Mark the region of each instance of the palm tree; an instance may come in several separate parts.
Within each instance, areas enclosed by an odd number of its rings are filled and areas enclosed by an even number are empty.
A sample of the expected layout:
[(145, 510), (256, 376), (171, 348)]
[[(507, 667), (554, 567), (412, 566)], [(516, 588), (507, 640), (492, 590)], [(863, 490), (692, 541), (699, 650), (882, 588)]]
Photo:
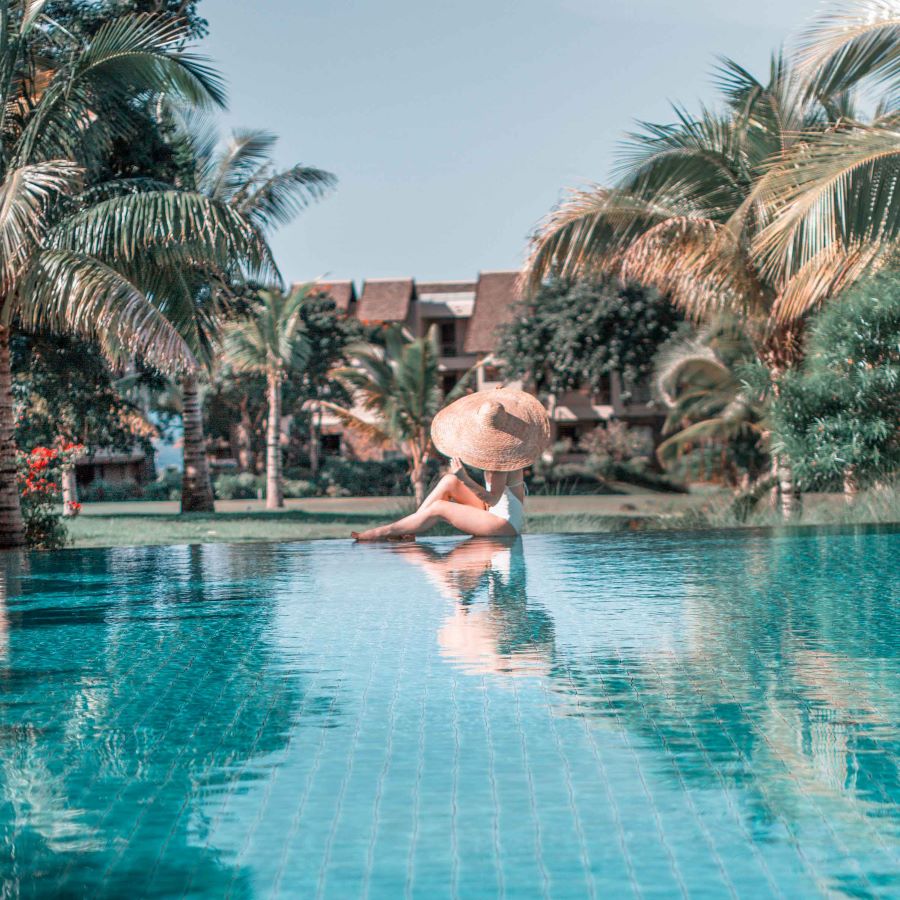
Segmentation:
[(351, 409), (328, 401), (319, 401), (318, 405), (335, 413), (344, 425), (380, 445), (398, 447), (408, 461), (410, 479), (417, 506), (425, 499), (427, 466), (434, 453), (430, 432), (432, 420), (445, 401), (449, 402), (466, 393), (478, 367), (471, 368), (446, 396), (442, 397), (438, 366), (439, 348), (436, 326), (432, 326), (425, 338), (410, 339), (399, 326), (393, 326), (384, 332), (385, 347), (370, 344), (347, 348), (352, 364), (334, 370), (333, 374), (354, 400), (355, 406)]
[[(656, 452), (661, 465), (670, 466), (696, 447), (716, 448), (719, 452), (719, 474), (747, 489), (750, 478), (756, 477), (768, 451), (769, 433), (765, 423), (765, 399), (753, 390), (742, 377), (741, 368), (755, 362), (754, 348), (738, 325), (726, 317), (717, 317), (695, 336), (676, 343), (662, 351), (657, 363), (656, 380), (658, 392), (669, 410), (662, 433), (672, 435), (659, 445)], [(738, 470), (743, 470), (744, 476), (737, 477)]]
[(25, 540), (15, 475), (14, 426), (8, 342), (12, 324), (74, 332), (96, 340), (109, 358), (121, 362), (139, 353), (170, 372), (196, 366), (194, 353), (152, 298), (153, 275), (161, 262), (222, 259), (237, 255), (261, 267), (266, 258), (233, 212), (198, 195), (159, 188), (140, 193), (85, 189), (92, 165), (108, 157), (113, 138), (122, 132), (132, 98), (164, 93), (206, 106), (223, 103), (222, 85), (203, 60), (182, 50), (183, 28), (170, 20), (152, 15), (128, 15), (105, 23), (85, 42), (42, 18), (43, 3), (0, 0), (0, 546), (18, 546)]
[[(551, 273), (572, 278), (600, 270), (659, 288), (691, 316), (701, 321), (718, 312), (727, 312), (742, 321), (775, 386), (782, 372), (801, 358), (803, 321), (796, 312), (809, 306), (807, 297), (828, 297), (842, 285), (847, 272), (840, 267), (812, 269), (788, 265), (791, 247), (782, 247), (782, 255), (766, 249), (766, 237), (774, 215), (771, 185), (772, 175), (808, 134), (825, 131), (839, 117), (853, 114), (846, 97), (810, 93), (792, 68), (780, 56), (773, 58), (768, 83), (761, 83), (733, 61), (723, 60), (717, 82), (727, 101), (723, 115), (705, 109), (695, 118), (676, 108), (676, 122), (664, 125), (645, 124), (641, 132), (631, 136), (616, 185), (575, 192), (542, 223), (535, 237), (527, 272), (532, 289)], [(780, 454), (775, 460), (784, 514), (791, 515), (797, 507), (792, 471), (788, 460)]]
[(281, 426), (282, 386), (288, 372), (305, 368), (311, 349), (303, 334), (302, 306), (309, 292), (309, 286), (296, 287), (289, 295), (276, 290), (260, 290), (254, 314), (226, 324), (223, 330), (223, 346), (224, 356), (236, 370), (265, 375), (268, 395), (266, 508), (275, 509), (284, 507), (282, 473)]
[[(192, 163), (184, 175), (182, 187), (198, 191), (215, 203), (229, 209), (262, 244), (276, 225), (286, 223), (335, 184), (336, 178), (323, 170), (299, 164), (283, 169), (276, 169), (272, 156), (277, 137), (267, 132), (255, 130), (237, 131), (224, 145), (218, 147), (215, 132), (203, 123), (185, 119), (174, 141), (189, 157)], [(219, 272), (195, 272), (189, 295), (179, 317), (180, 330), (207, 371), (212, 365), (219, 326), (229, 309), (227, 286), (238, 273), (226, 270)], [(215, 511), (207, 458), (198, 370), (189, 370), (181, 377), (182, 415), (184, 434), (184, 475), (182, 485), (181, 511)]]

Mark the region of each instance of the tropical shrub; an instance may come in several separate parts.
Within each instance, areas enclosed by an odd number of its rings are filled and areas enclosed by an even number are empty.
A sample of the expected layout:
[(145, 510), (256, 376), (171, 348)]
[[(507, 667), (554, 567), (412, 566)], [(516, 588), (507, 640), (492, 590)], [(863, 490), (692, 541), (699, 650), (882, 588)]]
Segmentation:
[(250, 499), (256, 499), (265, 488), (265, 479), (250, 472), (235, 473), (224, 473), (217, 475), (213, 480), (213, 487), (216, 499), (225, 500)]
[(733, 487), (746, 487), (771, 469), (766, 418), (770, 384), (767, 370), (757, 362), (754, 347), (746, 332), (733, 317), (720, 315), (715, 317), (694, 335), (675, 339), (662, 349), (656, 361), (656, 390), (668, 410), (663, 432), (667, 437), (656, 449), (657, 459), (666, 470), (680, 476), (723, 482)]
[(802, 484), (808, 489), (835, 489), (843, 485), (848, 492), (889, 479), (900, 470), (900, 278), (891, 272), (850, 290), (839, 302), (826, 306), (811, 326), (807, 358), (801, 370), (785, 374), (771, 412), (776, 444), (790, 458)]
[(182, 472), (174, 466), (168, 466), (153, 482), (143, 485), (142, 495), (141, 499), (152, 501), (176, 501), (181, 497), (182, 489)]
[(144, 488), (133, 479), (126, 479), (114, 481), (98, 478), (80, 490), (83, 502), (120, 502), (145, 499)]
[[(68, 444), (60, 448), (36, 447), (29, 452), (18, 451), (17, 456), (17, 482), (19, 487), (20, 503), (25, 526), (25, 538), (28, 546), (37, 549), (59, 549), (67, 544), (68, 536), (61, 514), (60, 503), (62, 498), (61, 475), (65, 468), (72, 465), (73, 459), (82, 449), (79, 445)], [(69, 506), (70, 515), (77, 515), (81, 508), (80, 503), (72, 502)]]

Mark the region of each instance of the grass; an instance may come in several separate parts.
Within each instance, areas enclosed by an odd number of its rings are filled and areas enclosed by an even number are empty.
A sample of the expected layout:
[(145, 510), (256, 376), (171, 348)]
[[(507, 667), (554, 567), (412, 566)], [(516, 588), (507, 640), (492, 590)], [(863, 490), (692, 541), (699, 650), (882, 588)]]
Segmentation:
[[(195, 543), (304, 540), (308, 539), (348, 537), (351, 530), (358, 530), (405, 515), (413, 509), (412, 501), (402, 498), (313, 498), (304, 500), (288, 500), (283, 511), (266, 511), (261, 501), (219, 501), (216, 514), (178, 514), (177, 503), (163, 502), (85, 503), (82, 514), (69, 524), (74, 547), (100, 547)], [(533, 497), (529, 499), (529, 531), (612, 531), (625, 526), (626, 520), (634, 517), (655, 518), (681, 514), (698, 504), (701, 498), (678, 495), (648, 493), (624, 496)]]
[[(285, 510), (270, 512), (258, 501), (225, 501), (217, 503), (217, 514), (178, 514), (175, 502), (86, 503), (82, 514), (69, 525), (74, 547), (97, 547), (257, 541), (285, 541), (349, 537), (349, 532), (394, 519), (412, 510), (412, 502), (401, 498), (317, 498), (288, 501)], [(623, 495), (533, 497), (528, 500), (528, 531), (532, 533), (572, 533), (751, 527), (784, 524), (773, 510), (761, 507), (745, 521), (738, 521), (731, 509), (731, 496), (726, 493), (678, 495), (646, 492)], [(806, 495), (802, 514), (794, 523), (809, 525), (900, 522), (900, 490), (892, 488), (861, 495), (851, 506), (839, 495)]]

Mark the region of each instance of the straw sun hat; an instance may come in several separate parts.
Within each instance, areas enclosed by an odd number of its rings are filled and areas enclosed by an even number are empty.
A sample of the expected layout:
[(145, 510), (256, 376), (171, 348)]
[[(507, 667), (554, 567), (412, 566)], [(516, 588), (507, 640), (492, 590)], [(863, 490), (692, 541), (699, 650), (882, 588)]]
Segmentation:
[(512, 388), (499, 388), (492, 390), (477, 392), (462, 397), (440, 411), (432, 422), (431, 434), (435, 445), (440, 452), (449, 457), (458, 457), (465, 463), (479, 469), (490, 471), (511, 471), (529, 466), (549, 444), (550, 438), (549, 418), (546, 410), (537, 398), (523, 391)]

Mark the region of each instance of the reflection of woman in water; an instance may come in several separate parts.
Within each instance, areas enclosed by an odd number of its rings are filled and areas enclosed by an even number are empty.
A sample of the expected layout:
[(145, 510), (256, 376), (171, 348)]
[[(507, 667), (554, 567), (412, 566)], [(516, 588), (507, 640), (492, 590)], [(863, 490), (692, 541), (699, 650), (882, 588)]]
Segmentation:
[[(471, 394), (461, 398), (439, 412), (432, 425), (432, 438), (439, 451), (451, 458), (450, 469), (415, 513), (387, 525), (351, 535), (358, 541), (397, 540), (412, 539), (442, 520), (470, 535), (488, 537), (515, 537), (523, 531), (525, 496), (523, 470), (535, 460), (549, 442), (549, 420), (545, 409), (535, 397), (520, 390), (502, 388)], [(479, 485), (466, 473), (465, 464), (485, 471), (485, 486)]]
[(539, 675), (549, 671), (553, 655), (554, 631), (552, 620), (542, 607), (528, 603), (524, 552), (521, 540), (512, 542), (486, 538), (471, 538), (443, 554), (431, 546), (412, 544), (402, 547), (402, 557), (420, 566), (444, 596), (454, 602), (453, 612), (444, 621), (438, 634), (438, 640), (442, 655), (470, 674)]

